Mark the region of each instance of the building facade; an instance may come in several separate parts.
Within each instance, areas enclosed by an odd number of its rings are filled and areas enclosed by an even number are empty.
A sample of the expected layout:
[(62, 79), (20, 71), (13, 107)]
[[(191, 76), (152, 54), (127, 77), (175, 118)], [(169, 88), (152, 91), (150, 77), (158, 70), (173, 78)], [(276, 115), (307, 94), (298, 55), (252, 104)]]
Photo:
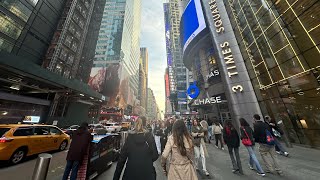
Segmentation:
[(140, 45), (140, 32), (141, 10), (141, 0), (107, 0), (105, 6), (96, 49), (96, 53), (93, 64), (94, 64), (90, 75), (89, 84), (92, 88), (106, 96), (110, 97), (110, 101), (104, 107), (113, 107), (122, 109), (127, 114), (131, 114), (133, 109), (140, 109), (135, 107), (141, 105), (138, 99), (139, 77)]
[(139, 95), (140, 105), (145, 109), (147, 109), (147, 96), (148, 78), (148, 49), (144, 47), (140, 48), (140, 55), (139, 72)]
[(159, 109), (157, 104), (156, 101), (154, 94), (152, 89), (148, 88), (148, 102), (146, 115), (148, 120), (154, 121), (152, 120), (157, 120), (158, 114), (157, 116), (158, 112), (157, 109)]
[[(188, 76), (189, 72), (185, 67), (182, 60), (182, 51), (180, 41), (180, 34), (179, 29), (181, 13), (181, 2), (178, 0), (171, 0), (167, 3), (164, 3), (165, 30), (166, 42), (167, 58), (167, 62), (169, 74), (170, 86), (170, 92), (169, 99), (171, 103), (172, 112), (178, 112), (181, 114), (187, 114), (189, 110), (187, 104), (187, 96), (185, 92), (188, 86)], [(167, 115), (170, 112), (166, 112)]]
[[(82, 51), (82, 40), (74, 39), (66, 46), (67, 41), (61, 41), (66, 39), (72, 30), (75, 32), (77, 29), (85, 37), (85, 30), (91, 20), (90, 16), (95, 5), (93, 1), (55, 1), (41, 0), (33, 1), (29, 0), (25, 1), (19, 0), (5, 0), (0, 2), (1, 17), (0, 34), (0, 62), (1, 66), (0, 115), (0, 123), (14, 123), (26, 120), (30, 117), (44, 123), (52, 123), (52, 121), (58, 121), (58, 125), (65, 125), (79, 123), (78, 121), (91, 121), (88, 111), (92, 105), (99, 105), (101, 101), (107, 100), (105, 97), (89, 88), (87, 84), (76, 79), (77, 70), (79, 66), (80, 59), (79, 55)], [(75, 14), (79, 15), (78, 20), (83, 20), (83, 27), (71, 28), (71, 24), (76, 22), (70, 17), (75, 17)], [(62, 62), (62, 66), (58, 66), (60, 62), (69, 60), (73, 66)], [(51, 62), (53, 69), (48, 68)], [(66, 36), (62, 37), (63, 31)], [(76, 32), (71, 37), (75, 37)], [(78, 112), (74, 111), (78, 108)]]
[(307, 1), (241, 1), (223, 0), (232, 24), (235, 28), (236, 37), (240, 45), (241, 53), (245, 61), (248, 72), (258, 99), (258, 102), (264, 115), (269, 115), (278, 121), (282, 121), (285, 127), (290, 142), (301, 144), (306, 144), (315, 147), (320, 145), (320, 71), (320, 15), (319, 10), (320, 6), (320, 2), (315, 0)]
[[(193, 73), (197, 81), (194, 87), (199, 89), (199, 93), (191, 102), (193, 106), (207, 106), (212, 110), (200, 112), (200, 116), (205, 116), (210, 112), (221, 119), (232, 119), (237, 125), (239, 117), (244, 117), (249, 123), (253, 123), (251, 119), (253, 114), (259, 114), (263, 117), (267, 115), (276, 120), (285, 129), (285, 139), (292, 143), (308, 145), (314, 147), (320, 147), (319, 134), (320, 130), (319, 99), (319, 66), (320, 18), (318, 10), (320, 6), (320, 1), (244, 1), (225, 0), (221, 1), (211, 0), (191, 0), (183, 13), (190, 12), (192, 2), (197, 7), (201, 6), (203, 13), (196, 13), (200, 16), (196, 20), (199, 26), (195, 27), (188, 24), (182, 23), (182, 44), (185, 48), (184, 55), (184, 63)], [(191, 33), (186, 33), (186, 29), (191, 29)], [(202, 26), (202, 31), (195, 30)], [(206, 99), (200, 94), (207, 94)], [(222, 114), (226, 109), (228, 114)], [(211, 90), (211, 83), (215, 84)], [(214, 106), (218, 107), (215, 113)], [(201, 14), (205, 17), (201, 20)], [(193, 90), (191, 96), (195, 95)]]

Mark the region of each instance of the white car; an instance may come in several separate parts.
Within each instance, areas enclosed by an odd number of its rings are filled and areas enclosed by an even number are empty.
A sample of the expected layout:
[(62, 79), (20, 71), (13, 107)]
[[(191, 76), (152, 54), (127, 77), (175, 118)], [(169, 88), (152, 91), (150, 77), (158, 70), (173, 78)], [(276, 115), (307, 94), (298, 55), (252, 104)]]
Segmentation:
[(120, 132), (122, 127), (119, 123), (107, 123), (106, 122), (105, 127), (107, 130), (107, 132), (113, 133), (114, 132)]

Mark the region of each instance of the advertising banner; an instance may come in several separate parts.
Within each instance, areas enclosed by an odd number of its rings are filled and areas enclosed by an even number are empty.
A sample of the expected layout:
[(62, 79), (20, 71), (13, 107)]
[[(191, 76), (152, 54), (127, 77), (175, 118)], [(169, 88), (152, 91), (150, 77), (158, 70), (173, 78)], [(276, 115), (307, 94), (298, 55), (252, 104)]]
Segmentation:
[(166, 44), (167, 58), (167, 62), (168, 66), (172, 66), (172, 53), (170, 37), (170, 30), (171, 30), (169, 14), (169, 8), (170, 4), (168, 3), (164, 3), (164, 8), (165, 24), (165, 30)]
[(106, 68), (102, 67), (93, 67), (91, 70), (90, 76), (88, 84), (92, 89), (98, 92), (101, 92), (103, 90), (103, 86), (106, 73)]

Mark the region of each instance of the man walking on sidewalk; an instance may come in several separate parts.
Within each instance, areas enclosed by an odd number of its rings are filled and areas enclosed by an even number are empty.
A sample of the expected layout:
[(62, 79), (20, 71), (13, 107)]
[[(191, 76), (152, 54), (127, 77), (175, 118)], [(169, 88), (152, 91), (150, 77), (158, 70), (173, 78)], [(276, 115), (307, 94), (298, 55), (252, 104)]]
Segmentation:
[[(280, 168), (276, 155), (276, 153), (274, 147), (274, 138), (270, 132), (271, 130), (269, 126), (264, 122), (258, 114), (255, 114), (253, 117), (255, 121), (254, 126), (254, 132), (253, 137), (254, 135), (255, 142), (259, 143), (259, 152), (263, 160), (265, 165), (267, 168), (266, 172), (273, 172), (274, 170), (275, 169), (279, 175), (283, 176), (283, 173)], [(271, 158), (272, 159), (272, 163), (270, 163)]]
[(202, 167), (203, 171), (207, 177), (208, 175), (209, 177), (209, 173), (206, 168), (206, 157), (204, 156), (208, 156), (208, 155), (205, 144), (204, 143), (204, 132), (203, 128), (199, 125), (198, 121), (195, 119), (193, 122), (192, 132), (191, 134), (194, 139), (194, 143), (195, 161), (195, 165), (197, 170), (198, 168), (199, 161), (201, 158)]

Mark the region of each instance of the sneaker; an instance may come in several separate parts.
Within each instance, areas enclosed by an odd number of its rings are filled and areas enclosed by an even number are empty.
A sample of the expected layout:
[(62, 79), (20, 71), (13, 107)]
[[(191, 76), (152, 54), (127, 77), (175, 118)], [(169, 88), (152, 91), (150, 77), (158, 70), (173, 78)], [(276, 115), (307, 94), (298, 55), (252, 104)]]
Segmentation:
[(276, 153), (280, 155), (282, 153), (280, 151), (276, 151)]
[(289, 153), (288, 152), (284, 152), (284, 156), (288, 157), (289, 155)]
[(251, 170), (255, 170), (254, 169), (249, 163), (249, 167)]
[(238, 169), (233, 169), (232, 172), (235, 173), (240, 170)]
[(267, 174), (264, 173), (257, 173), (258, 175), (263, 177)]
[(204, 174), (207, 176), (209, 176), (210, 175), (208, 171), (206, 170), (204, 170)]
[(223, 146), (221, 149), (224, 150), (225, 150)]
[(216, 148), (219, 148), (217, 147), (219, 146), (215, 145)]

